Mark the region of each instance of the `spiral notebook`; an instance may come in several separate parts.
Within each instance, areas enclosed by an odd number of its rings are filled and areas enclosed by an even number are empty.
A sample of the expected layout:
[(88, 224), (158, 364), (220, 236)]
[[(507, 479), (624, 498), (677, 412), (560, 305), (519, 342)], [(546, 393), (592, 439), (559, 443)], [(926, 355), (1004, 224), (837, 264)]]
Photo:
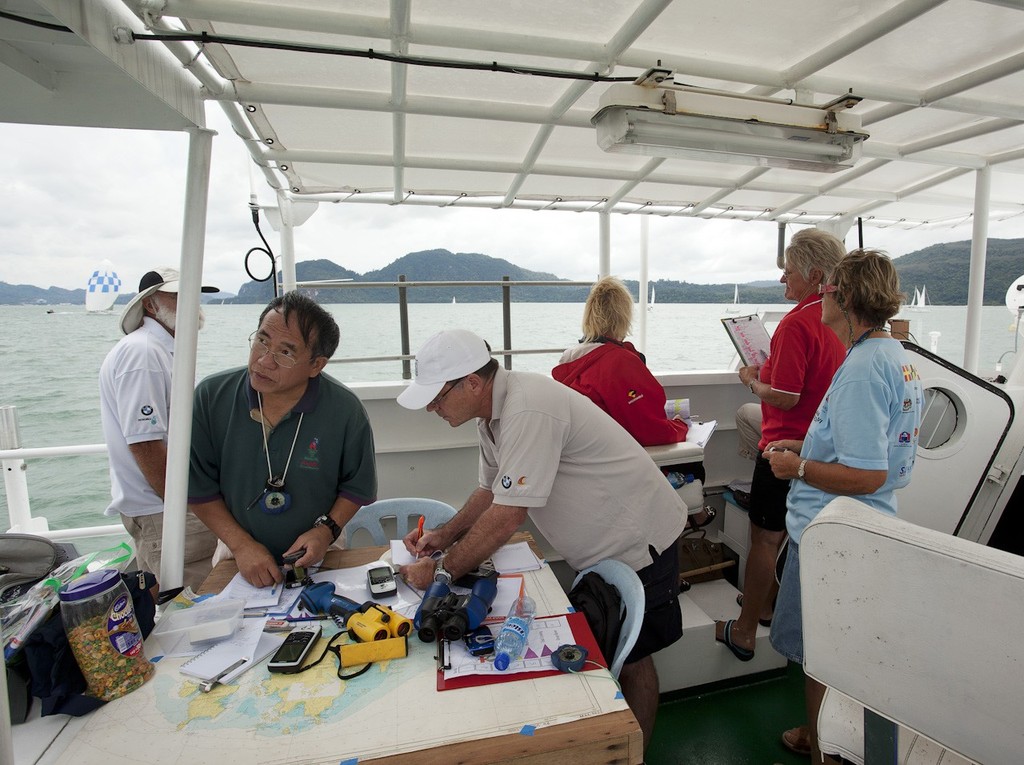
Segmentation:
[(181, 672), (204, 681), (216, 680), (221, 683), (229, 683), (248, 669), (270, 656), (284, 641), (286, 635), (281, 633), (262, 633), (265, 619), (256, 620), (246, 620), (233, 637), (219, 642), (182, 664), (180, 668)]

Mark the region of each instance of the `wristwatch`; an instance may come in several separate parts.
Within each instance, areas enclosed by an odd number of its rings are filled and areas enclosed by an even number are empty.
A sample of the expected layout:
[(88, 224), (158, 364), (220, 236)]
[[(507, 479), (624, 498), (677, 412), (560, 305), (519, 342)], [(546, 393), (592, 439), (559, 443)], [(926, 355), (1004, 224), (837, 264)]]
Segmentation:
[(808, 459), (802, 459), (799, 465), (798, 469), (797, 474), (800, 479), (804, 479), (805, 473), (805, 469)]
[(757, 395), (755, 391), (754, 390), (754, 384), (755, 380), (751, 380), (749, 384), (748, 385), (750, 392), (756, 396)]
[(451, 586), (453, 579), (452, 574), (444, 567), (444, 560), (442, 556), (436, 563), (433, 582), (438, 583), (442, 583), (448, 586)]
[(341, 534), (342, 529), (329, 515), (325, 514), (316, 518), (313, 524), (314, 528), (325, 526), (329, 529), (332, 535), (332, 543), (336, 541)]

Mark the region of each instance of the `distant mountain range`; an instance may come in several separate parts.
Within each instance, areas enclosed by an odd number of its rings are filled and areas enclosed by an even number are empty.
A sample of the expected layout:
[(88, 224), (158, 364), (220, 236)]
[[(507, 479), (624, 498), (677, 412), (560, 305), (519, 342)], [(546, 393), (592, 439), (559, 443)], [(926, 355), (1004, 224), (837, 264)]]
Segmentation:
[[(397, 282), (402, 275), (406, 281), (498, 281), (507, 276), (513, 281), (569, 281), (550, 273), (529, 271), (504, 260), (477, 253), (453, 253), (443, 248), (409, 253), (384, 268), (360, 274), (325, 259), (300, 262), (295, 266), (298, 282), (350, 279), (355, 282)], [(971, 241), (932, 245), (894, 260), (905, 292), (912, 296), (915, 287), (927, 286), (929, 302), (939, 305), (966, 305)], [(1024, 272), (1024, 239), (993, 239), (988, 242), (984, 304), (1002, 305), (1007, 287)], [(732, 303), (735, 286), (731, 284), (704, 285), (670, 280), (652, 281), (658, 303)], [(53, 287), (46, 289), (30, 285), (11, 285), (0, 281), (0, 304), (84, 304), (85, 289), (69, 290)], [(495, 286), (470, 287), (429, 287), (408, 289), (408, 300), (415, 303), (474, 302), (500, 302), (502, 288)], [(399, 301), (396, 287), (375, 288), (306, 288), (322, 303), (393, 303)], [(510, 288), (515, 302), (583, 302), (589, 290), (585, 287), (548, 287), (526, 286)], [(205, 302), (265, 304), (274, 294), (270, 281), (243, 283), (235, 297), (225, 292), (203, 296)], [(772, 280), (739, 284), (739, 301), (745, 304), (782, 303), (782, 287)], [(627, 280), (635, 295), (639, 283)], [(119, 296), (119, 305), (131, 298), (131, 294)]]

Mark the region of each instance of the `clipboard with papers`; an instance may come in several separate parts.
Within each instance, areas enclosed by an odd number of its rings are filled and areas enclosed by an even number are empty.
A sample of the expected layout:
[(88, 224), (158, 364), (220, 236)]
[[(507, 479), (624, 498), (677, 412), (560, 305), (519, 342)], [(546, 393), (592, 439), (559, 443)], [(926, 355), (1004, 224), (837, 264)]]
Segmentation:
[(770, 337), (760, 318), (756, 313), (746, 316), (728, 317), (721, 320), (726, 331), (734, 345), (744, 366), (763, 365), (770, 355)]

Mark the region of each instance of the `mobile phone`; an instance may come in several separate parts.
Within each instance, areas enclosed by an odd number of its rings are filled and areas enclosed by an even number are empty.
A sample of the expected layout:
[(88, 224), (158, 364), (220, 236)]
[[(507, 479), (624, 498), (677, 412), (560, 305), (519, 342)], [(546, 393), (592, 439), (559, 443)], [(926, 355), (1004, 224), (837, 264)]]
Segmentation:
[(283, 555), (281, 560), (285, 564), (293, 564), (307, 553), (304, 547), (292, 553)]
[(389, 597), (397, 594), (397, 585), (393, 570), (390, 565), (383, 563), (370, 568), (367, 572), (367, 581), (369, 590), (372, 597)]
[(275, 653), (268, 664), (269, 672), (287, 672), (300, 668), (302, 664), (312, 647), (321, 636), (321, 626), (317, 624), (299, 626), (291, 630), (284, 642)]
[(494, 651), (494, 638), (488, 626), (481, 625), (475, 629), (466, 633), (463, 638), (470, 654), (474, 656), (480, 656), (492, 654)]

